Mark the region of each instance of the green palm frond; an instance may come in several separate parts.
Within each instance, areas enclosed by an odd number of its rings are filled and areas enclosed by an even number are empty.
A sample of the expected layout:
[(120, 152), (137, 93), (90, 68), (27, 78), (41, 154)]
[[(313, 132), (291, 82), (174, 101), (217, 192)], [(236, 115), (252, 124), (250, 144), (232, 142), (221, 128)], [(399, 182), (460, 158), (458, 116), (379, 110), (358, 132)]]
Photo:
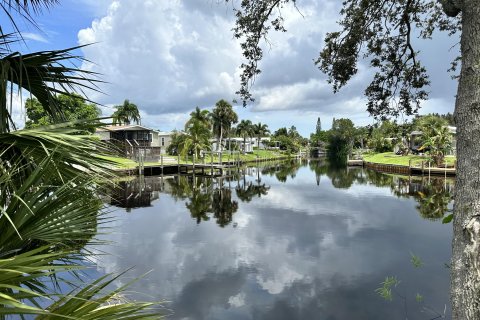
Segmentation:
[(0, 124), (0, 132), (5, 132), (10, 130), (10, 126), (14, 128), (13, 122), (10, 118), (11, 113), (7, 109), (7, 99), (16, 91), (26, 90), (36, 97), (43, 106), (45, 110), (55, 121), (60, 122), (64, 119), (63, 113), (58, 103), (56, 103), (56, 94), (68, 94), (79, 90), (81, 91), (85, 89), (99, 91), (96, 84), (101, 81), (96, 78), (97, 74), (93, 72), (80, 69), (73, 64), (74, 61), (81, 61), (86, 60), (82, 57), (72, 53), (83, 46), (78, 46), (62, 50), (44, 51), (27, 54), (22, 54), (18, 52), (14, 52), (0, 58), (0, 89), (2, 98), (0, 102), (0, 113), (2, 117)]
[[(136, 279), (129, 283), (114, 290), (108, 290), (107, 287), (109, 286), (123, 274), (115, 276), (106, 275), (85, 286), (80, 289), (76, 289), (65, 295), (46, 309), (51, 315), (40, 315), (37, 320), (72, 319), (108, 320), (125, 319), (160, 319), (160, 313), (158, 309), (160, 302), (142, 302), (130, 301), (124, 297), (122, 293), (126, 290), (129, 285), (138, 280)], [(107, 293), (102, 292), (107, 291)]]
[[(25, 54), (13, 50), (15, 43), (23, 39), (16, 20), (21, 19), (37, 26), (32, 15), (57, 3), (57, 0), (0, 0), (0, 15), (6, 16), (15, 31), (11, 34), (6, 34), (0, 25), (0, 295), (0, 320), (9, 315), (23, 318), (27, 315), (37, 315), (39, 319), (141, 319), (158, 318), (157, 303), (144, 302), (114, 301), (126, 287), (124, 286), (112, 291), (108, 288), (119, 276), (106, 276), (86, 285), (75, 285), (73, 290), (65, 295), (60, 289), (62, 283), (72, 285), (70, 281), (63, 279), (61, 272), (71, 273), (80, 268), (87, 250), (82, 248), (98, 234), (98, 229), (108, 218), (99, 196), (115, 175), (112, 162), (103, 157), (115, 150), (85, 132), (89, 124), (77, 122), (16, 131), (12, 115), (13, 95), (25, 91), (37, 98), (50, 118), (56, 123), (64, 121), (65, 117), (61, 106), (57, 101), (57, 94), (73, 95), (84, 90), (97, 90), (98, 74), (76, 67), (86, 59), (74, 53), (82, 46), (60, 50), (44, 51)], [(139, 119), (138, 112), (133, 116)]]
[[(66, 294), (55, 292), (53, 287), (46, 284), (45, 278), (59, 273), (85, 268), (76, 264), (67, 264), (60, 262), (70, 252), (52, 252), (50, 247), (42, 247), (5, 259), (0, 259), (0, 318), (9, 315), (37, 315), (37, 319), (127, 319), (158, 319), (161, 315), (159, 308), (161, 302), (142, 302), (130, 301), (122, 294), (133, 281), (115, 290), (109, 290), (108, 287), (123, 274), (115, 276), (106, 275), (86, 285), (74, 289)], [(46, 302), (50, 302), (47, 308), (42, 307)]]
[(42, 247), (13, 256), (9, 258), (0, 258), (0, 317), (7, 315), (44, 314), (48, 313), (39, 305), (39, 300), (47, 300), (54, 301), (55, 295), (44, 281), (46, 277), (62, 272), (76, 270), (84, 268), (78, 265), (61, 263), (61, 259), (68, 255), (68, 252), (52, 252), (50, 247)]
[(0, 135), (0, 200), (3, 205), (0, 209), (0, 250), (23, 250), (47, 243), (69, 247), (77, 247), (82, 246), (98, 233), (97, 226), (105, 220), (103, 206), (98, 196), (102, 180), (114, 177), (108, 162), (97, 153), (104, 149), (102, 143), (89, 136), (79, 136), (68, 134), (71, 129), (65, 128), (54, 128), (53, 131), (31, 130), (19, 131)]
[[(79, 128), (72, 128), (72, 123), (61, 124), (25, 130), (20, 130), (9, 133), (0, 134), (0, 164), (8, 172), (15, 175), (14, 182), (22, 184), (34, 169), (48, 157), (54, 155), (56, 162), (54, 166), (44, 167), (44, 170), (51, 170), (50, 174), (55, 175), (60, 179), (71, 179), (81, 173), (87, 172), (109, 178), (114, 176), (112, 169), (113, 163), (103, 156), (117, 152), (112, 146), (102, 142), (94, 136), (82, 132)], [(16, 164), (15, 170), (11, 167)]]

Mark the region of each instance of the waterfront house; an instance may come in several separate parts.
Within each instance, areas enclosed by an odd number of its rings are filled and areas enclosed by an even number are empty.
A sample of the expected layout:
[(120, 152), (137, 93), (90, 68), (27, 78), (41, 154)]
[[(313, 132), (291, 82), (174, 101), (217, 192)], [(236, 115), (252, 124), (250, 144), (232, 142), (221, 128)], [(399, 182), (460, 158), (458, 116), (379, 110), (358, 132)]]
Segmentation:
[(97, 129), (96, 134), (100, 137), (102, 141), (106, 141), (120, 143), (125, 143), (140, 146), (144, 146), (148, 147), (152, 146), (152, 142), (158, 146), (158, 134), (154, 134), (154, 130), (140, 125), (112, 125)]
[(134, 158), (138, 157), (139, 152), (147, 158), (158, 158), (160, 154), (165, 154), (167, 149), (171, 142), (171, 132), (163, 132), (140, 125), (110, 125), (97, 129), (96, 133), (102, 141), (107, 141), (115, 144), (122, 150), (124, 150), (124, 156), (131, 158)]

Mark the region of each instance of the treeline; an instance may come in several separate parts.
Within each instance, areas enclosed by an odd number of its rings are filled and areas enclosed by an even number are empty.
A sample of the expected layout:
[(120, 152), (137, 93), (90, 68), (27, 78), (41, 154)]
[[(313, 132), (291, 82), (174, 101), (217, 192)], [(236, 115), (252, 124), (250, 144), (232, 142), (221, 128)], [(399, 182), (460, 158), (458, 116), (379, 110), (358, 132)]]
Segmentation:
[(444, 157), (452, 148), (452, 133), (448, 126), (453, 124), (453, 115), (449, 113), (445, 115), (433, 114), (418, 116), (409, 121), (402, 123), (396, 121), (384, 120), (371, 125), (356, 127), (350, 119), (343, 118), (339, 119), (333, 119), (331, 130), (321, 130), (317, 122), (317, 128), (316, 132), (311, 134), (310, 139), (310, 145), (314, 148), (320, 148), (326, 150), (329, 156), (337, 158), (344, 158), (351, 154), (354, 149), (367, 149), (377, 152), (382, 152), (397, 151), (398, 154), (407, 154), (411, 152), (428, 152), (437, 164), (441, 163)]
[[(239, 120), (238, 116), (233, 109), (232, 105), (223, 99), (217, 102), (212, 110), (202, 109), (198, 107), (190, 113), (190, 117), (181, 131), (176, 130), (173, 134), (171, 143), (166, 151), (172, 155), (195, 155), (200, 158), (204, 152), (213, 151), (222, 152), (223, 150), (247, 152), (247, 141), (255, 140), (256, 148), (259, 149), (261, 145), (271, 148), (277, 148), (285, 151), (289, 153), (297, 153), (301, 147), (308, 145), (308, 139), (302, 137), (298, 132), (295, 126), (292, 126), (288, 129), (285, 127), (276, 130), (272, 135), (268, 125), (260, 122), (255, 124), (251, 120), (245, 119)], [(231, 142), (229, 138), (241, 138), (244, 142), (239, 145)], [(261, 141), (265, 137), (269, 137), (269, 141)], [(215, 139), (215, 146), (212, 146), (212, 139)]]

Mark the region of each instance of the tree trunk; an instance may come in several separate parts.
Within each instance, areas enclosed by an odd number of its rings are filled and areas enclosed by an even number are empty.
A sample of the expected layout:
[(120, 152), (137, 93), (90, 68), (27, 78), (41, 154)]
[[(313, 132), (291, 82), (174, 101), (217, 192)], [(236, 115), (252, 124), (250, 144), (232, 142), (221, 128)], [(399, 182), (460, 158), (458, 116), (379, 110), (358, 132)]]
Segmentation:
[(478, 141), (480, 133), (480, 0), (462, 1), (462, 32), (461, 43), (462, 65), (455, 109), (455, 119), (457, 127), (457, 168), (454, 209), (451, 277), (452, 315), (455, 320), (467, 320), (480, 319), (480, 145)]
[(219, 143), (217, 146), (217, 151), (220, 151), (221, 153), (222, 149), (222, 145), (223, 133), (223, 129), (221, 125), (220, 128)]

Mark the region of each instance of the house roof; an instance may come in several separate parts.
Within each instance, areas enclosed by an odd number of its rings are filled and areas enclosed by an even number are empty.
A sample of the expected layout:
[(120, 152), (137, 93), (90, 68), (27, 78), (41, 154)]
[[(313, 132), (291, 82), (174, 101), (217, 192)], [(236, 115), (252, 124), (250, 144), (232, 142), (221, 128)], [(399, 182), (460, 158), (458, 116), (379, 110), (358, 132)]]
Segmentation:
[(139, 125), (109, 125), (101, 128), (97, 129), (97, 131), (135, 131), (142, 130), (151, 131), (155, 131), (153, 129)]
[(158, 131), (154, 130), (157, 132), (158, 132), (159, 136), (168, 136), (173, 134), (173, 132), (168, 132)]

